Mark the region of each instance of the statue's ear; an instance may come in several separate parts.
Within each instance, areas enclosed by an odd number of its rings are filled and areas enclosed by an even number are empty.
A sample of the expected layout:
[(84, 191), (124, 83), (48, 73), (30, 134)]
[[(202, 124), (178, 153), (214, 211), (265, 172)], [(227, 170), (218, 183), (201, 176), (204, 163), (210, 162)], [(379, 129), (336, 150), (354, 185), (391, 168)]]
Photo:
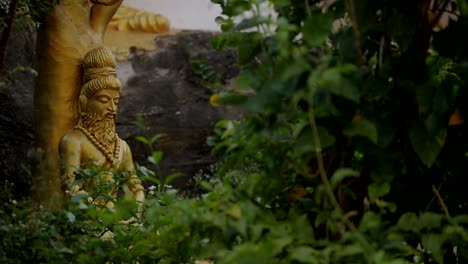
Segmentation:
[(83, 112), (85, 108), (86, 110), (87, 98), (84, 94), (83, 94), (79, 96), (79, 99), (78, 112), (81, 117), (82, 112), (82, 110)]

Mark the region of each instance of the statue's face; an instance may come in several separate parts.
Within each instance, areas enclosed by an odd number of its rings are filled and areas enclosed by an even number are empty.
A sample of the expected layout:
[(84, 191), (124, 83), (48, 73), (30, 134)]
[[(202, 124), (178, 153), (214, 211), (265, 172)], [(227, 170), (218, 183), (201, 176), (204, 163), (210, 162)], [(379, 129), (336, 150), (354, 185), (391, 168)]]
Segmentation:
[(119, 91), (115, 90), (107, 89), (103, 89), (96, 93), (93, 97), (89, 98), (87, 103), (86, 112), (92, 112), (104, 118), (107, 118), (111, 120), (115, 120), (117, 113), (120, 96)]

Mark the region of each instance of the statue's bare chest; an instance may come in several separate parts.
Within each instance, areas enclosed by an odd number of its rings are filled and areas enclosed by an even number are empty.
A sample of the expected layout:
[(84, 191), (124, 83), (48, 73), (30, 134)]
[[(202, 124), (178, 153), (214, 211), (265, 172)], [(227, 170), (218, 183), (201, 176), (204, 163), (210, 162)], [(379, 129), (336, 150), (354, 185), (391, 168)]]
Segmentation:
[(111, 168), (118, 169), (120, 162), (116, 162), (112, 163), (109, 159), (100, 149), (90, 142), (84, 142), (81, 147), (81, 164), (83, 164), (87, 167), (89, 166), (93, 166), (101, 168)]

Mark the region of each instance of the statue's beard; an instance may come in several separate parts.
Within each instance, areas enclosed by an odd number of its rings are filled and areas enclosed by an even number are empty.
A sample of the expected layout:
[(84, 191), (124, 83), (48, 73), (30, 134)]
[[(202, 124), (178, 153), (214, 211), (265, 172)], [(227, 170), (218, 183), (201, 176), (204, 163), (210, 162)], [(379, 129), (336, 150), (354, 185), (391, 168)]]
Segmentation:
[(80, 125), (84, 128), (88, 130), (90, 134), (92, 134), (100, 143), (109, 148), (110, 152), (114, 150), (115, 141), (118, 137), (115, 131), (115, 120), (107, 118), (94, 112), (87, 112), (81, 117), (80, 121)]

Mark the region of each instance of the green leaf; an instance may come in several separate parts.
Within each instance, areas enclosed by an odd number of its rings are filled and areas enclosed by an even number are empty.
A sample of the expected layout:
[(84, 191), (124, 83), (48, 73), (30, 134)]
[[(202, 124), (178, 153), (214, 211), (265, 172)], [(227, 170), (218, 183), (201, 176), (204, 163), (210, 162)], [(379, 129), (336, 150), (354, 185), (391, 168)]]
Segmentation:
[(305, 214), (300, 216), (295, 216), (290, 222), (290, 224), (291, 234), (295, 234), (295, 242), (303, 244), (310, 244), (315, 242), (314, 235), (314, 231), (306, 215)]
[(135, 137), (136, 140), (141, 142), (147, 145), (151, 145), (150, 144), (149, 140), (145, 137), (141, 136), (139, 136)]
[(319, 261), (315, 260), (317, 256), (317, 251), (310, 247), (302, 246), (298, 246), (300, 247), (293, 248), (290, 252), (290, 259), (298, 261), (304, 263), (319, 263), (317, 262)]
[[(360, 94), (358, 88), (348, 79), (342, 76), (341, 67), (335, 67), (333, 68), (328, 68), (323, 71), (316, 81), (316, 85), (318, 85), (324, 88), (330, 92), (337, 95), (355, 102), (359, 102), (360, 98)], [(312, 81), (315, 77), (311, 74), (311, 80), (308, 81), (310, 86), (311, 84), (315, 85)]]
[(220, 51), (227, 43), (227, 37), (224, 35), (219, 35), (214, 37), (213, 37), (211, 41), (211, 45), (215, 50)]
[(70, 223), (74, 223), (76, 221), (76, 217), (73, 213), (66, 211), (66, 215), (68, 220)]
[(299, 60), (299, 59), (293, 62), (290, 62), (286, 65), (282, 71), (281, 78), (282, 80), (289, 81), (299, 76), (305, 72), (309, 70), (310, 66), (307, 62), (308, 61)]
[(445, 143), (447, 135), (447, 129), (443, 128), (439, 129), (437, 133), (431, 134), (426, 128), (424, 124), (419, 122), (414, 124), (411, 127), (409, 131), (409, 137), (414, 150), (418, 155), (421, 160), (426, 166), (430, 168), (436, 160), (439, 154)]
[(85, 200), (90, 196), (87, 194), (79, 194), (75, 195), (72, 195), (71, 198), (72, 203), (77, 203), (81, 201), (81, 200)]
[(222, 16), (218, 16), (215, 18), (215, 21), (217, 24), (221, 24), (226, 21), (226, 18)]
[(432, 111), (437, 114), (444, 114), (450, 109), (449, 107), (445, 93), (441, 87), (437, 87), (439, 88), (435, 91), (435, 94), (432, 100)]
[(351, 177), (359, 177), (359, 172), (349, 168), (341, 168), (337, 170), (336, 170), (332, 176), (330, 180), (330, 185), (331, 183), (332, 188), (336, 188), (338, 184), (346, 178)]
[(453, 217), (453, 221), (459, 225), (468, 225), (468, 216), (466, 213), (465, 215), (461, 215), (455, 216)]
[(173, 173), (168, 176), (164, 179), (164, 184), (169, 184), (173, 182), (174, 180), (183, 176), (184, 176), (184, 174), (179, 172), (175, 172), (177, 173)]
[(236, 78), (236, 86), (240, 89), (248, 89), (252, 88), (252, 84), (254, 81), (252, 76), (248, 74), (244, 73), (240, 73)]
[(260, 244), (258, 243), (246, 242), (239, 245), (235, 247), (224, 255), (222, 259), (222, 263), (274, 263), (273, 254), (274, 248), (273, 242), (267, 242), (261, 241), (264, 242)]
[(317, 46), (323, 44), (326, 39), (331, 32), (332, 27), (331, 26), (333, 21), (333, 17), (328, 14), (316, 14), (308, 17), (304, 24), (302, 31), (304, 40), (311, 46)]
[(241, 207), (240, 208), (239, 204), (235, 204), (233, 205), (225, 211), (226, 214), (233, 217), (237, 219), (241, 218), (242, 214)]
[(261, 34), (257, 32), (250, 32), (246, 33), (243, 33), (242, 37), (238, 44), (238, 60), (241, 65), (244, 65), (250, 63), (254, 58), (261, 50), (261, 42), (263, 38)]
[(355, 62), (357, 57), (355, 45), (355, 37), (353, 31), (351, 27), (345, 27), (337, 32), (334, 36), (336, 42), (336, 46), (338, 51), (338, 54), (342, 57), (344, 62)]
[(383, 125), (379, 125), (377, 129), (378, 129), (378, 145), (383, 148), (385, 148), (391, 143), (394, 138), (396, 133), (396, 129)]
[(375, 201), (377, 199), (386, 195), (390, 192), (390, 189), (391, 187), (389, 183), (373, 183), (368, 186), (368, 190), (369, 198), (371, 201)]
[(284, 249), (286, 247), (293, 242), (293, 239), (290, 237), (285, 236), (287, 237), (282, 237), (271, 240), (269, 240), (267, 239), (264, 247), (262, 247), (268, 250), (266, 251), (273, 255), (276, 255), (282, 252)]
[(364, 250), (360, 244), (356, 243), (357, 244), (351, 244), (343, 247), (339, 249), (336, 253), (336, 254), (339, 259), (344, 258), (346, 258), (354, 255), (361, 254), (365, 251)]
[(220, 98), (216, 101), (223, 105), (227, 105), (228, 104), (233, 105), (237, 105), (245, 103), (247, 101), (248, 97), (244, 95), (238, 93), (232, 92), (224, 92), (220, 93)]
[(255, 16), (253, 17), (244, 19), (240, 22), (231, 28), (230, 31), (234, 32), (235, 31), (240, 31), (253, 28), (254, 27), (256, 27), (269, 21), (268, 18), (259, 16)]
[[(313, 152), (316, 150), (317, 146), (316, 142), (314, 141), (314, 137), (311, 129), (307, 126), (297, 139), (295, 149), (296, 153), (299, 155), (309, 152)], [(334, 144), (336, 140), (334, 136), (328, 132), (326, 128), (318, 127), (318, 131), (320, 143), (322, 149), (328, 148)]]
[[(155, 173), (147, 168), (143, 166), (136, 166), (136, 168), (137, 172), (138, 172), (143, 176), (147, 178), (153, 178), (155, 175)], [(158, 183), (159, 185), (159, 182)]]
[(363, 232), (371, 231), (377, 228), (382, 225), (379, 215), (373, 212), (366, 212), (361, 221), (359, 224), (359, 229), (362, 233)]
[(157, 163), (158, 165), (161, 160), (162, 160), (163, 154), (161, 151), (154, 151), (152, 154), (152, 156), (148, 157), (148, 159), (151, 163), (156, 165)]
[(357, 122), (354, 122), (349, 125), (345, 128), (343, 130), (343, 134), (350, 137), (356, 136), (360, 136), (365, 137), (372, 141), (373, 143), (377, 143), (378, 135), (377, 127), (373, 123), (368, 120), (363, 119)]
[(421, 228), (430, 229), (437, 229), (441, 227), (442, 221), (442, 215), (434, 213), (428, 212), (430, 213), (425, 213), (421, 215), (419, 221), (419, 225)]
[(151, 138), (149, 142), (151, 143), (151, 145), (155, 143), (157, 141), (163, 138), (167, 137), (167, 135), (163, 133), (159, 133), (161, 134), (157, 134)]
[(209, 182), (205, 181), (200, 181), (199, 183), (201, 187), (209, 191), (212, 191), (213, 189), (213, 187)]
[(386, 254), (384, 251), (377, 251), (373, 256), (373, 262), (370, 263), (387, 264), (407, 264), (408, 262), (402, 259), (394, 259), (394, 256), (391, 257), (387, 255)]
[(300, 120), (296, 123), (291, 125), (292, 133), (293, 133), (293, 137), (297, 138), (305, 128), (305, 127), (309, 125), (309, 123), (305, 120)]
[(405, 231), (411, 231), (418, 232), (420, 227), (419, 223), (418, 222), (418, 217), (415, 215), (417, 214), (410, 212), (412, 213), (406, 213), (400, 217), (400, 218), (398, 221), (397, 226), (401, 229)]
[(341, 115), (340, 114), (339, 110), (333, 105), (331, 97), (331, 94), (325, 94), (323, 95), (325, 99), (325, 100), (319, 103), (315, 103), (315, 114), (316, 118), (317, 118), (337, 117)]
[(443, 257), (441, 249), (444, 242), (444, 239), (442, 235), (436, 234), (426, 234), (422, 236), (422, 244), (425, 249), (431, 252), (432, 257), (436, 260), (436, 263), (443, 263)]

